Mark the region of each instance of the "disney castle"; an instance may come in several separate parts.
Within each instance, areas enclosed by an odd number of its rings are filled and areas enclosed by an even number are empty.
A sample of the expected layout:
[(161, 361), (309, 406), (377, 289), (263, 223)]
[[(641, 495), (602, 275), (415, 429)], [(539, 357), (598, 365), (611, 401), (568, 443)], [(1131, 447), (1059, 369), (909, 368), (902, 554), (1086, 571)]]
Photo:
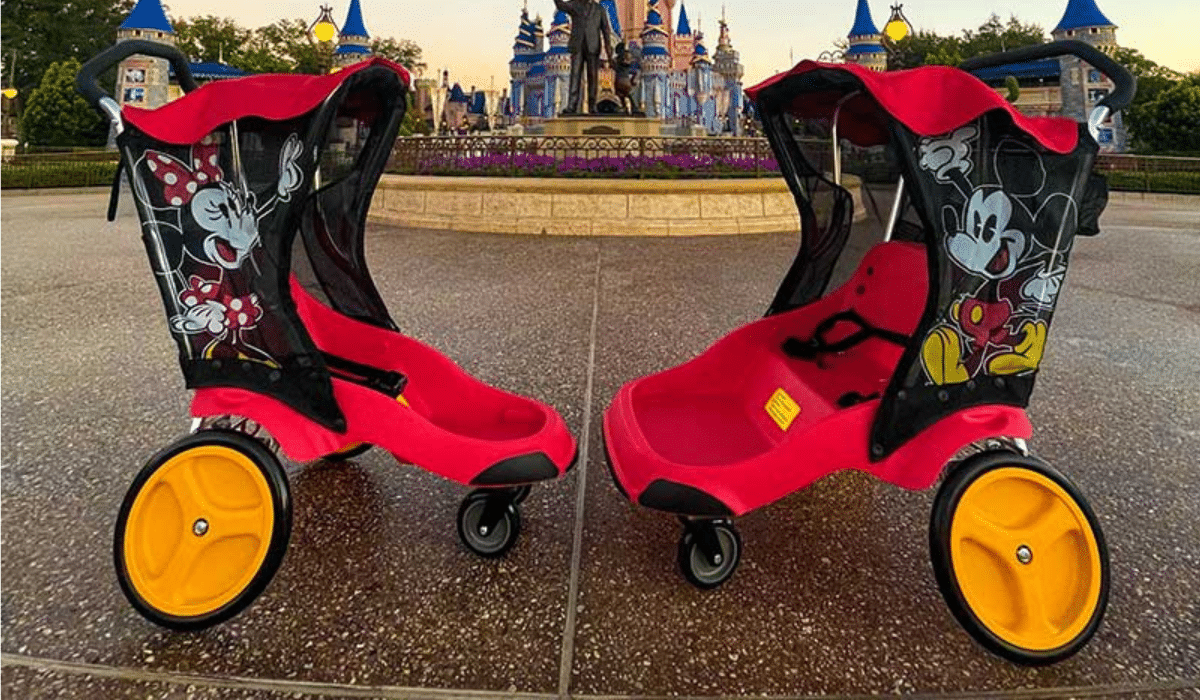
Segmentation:
[[(685, 7), (679, 0), (678, 21), (674, 21), (675, 0), (599, 0), (609, 16), (614, 48), (619, 40), (640, 59), (640, 73), (634, 99), (647, 116), (687, 130), (715, 134), (741, 134), (740, 117), (743, 106), (742, 65), (732, 45), (727, 22), (721, 17), (717, 45), (711, 54), (700, 26), (693, 28)], [(567, 102), (570, 62), (568, 46), (571, 28), (570, 17), (557, 10), (546, 33), (540, 16), (531, 20), (526, 7), (521, 14), (510, 67), (511, 89), (506, 111), (510, 120), (530, 125), (559, 115)], [(598, 112), (617, 112), (620, 104), (613, 90), (614, 72), (611, 67), (600, 70)]]

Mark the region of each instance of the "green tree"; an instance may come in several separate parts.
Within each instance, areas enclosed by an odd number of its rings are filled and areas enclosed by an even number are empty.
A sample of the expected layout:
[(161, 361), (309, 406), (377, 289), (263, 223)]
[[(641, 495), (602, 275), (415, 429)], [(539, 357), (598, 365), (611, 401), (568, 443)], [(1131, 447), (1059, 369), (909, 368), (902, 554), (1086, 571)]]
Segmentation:
[[(176, 21), (177, 45), (190, 58), (197, 61), (216, 61), (220, 59), (231, 66), (252, 73), (317, 73), (331, 65), (333, 43), (317, 44), (309, 35), (307, 23), (302, 19), (280, 20), (254, 30), (243, 28), (231, 19), (212, 16), (202, 16)], [(420, 61), (422, 50), (416, 43), (408, 39), (376, 38), (371, 43), (371, 49), (378, 55), (411, 67)]]
[(29, 96), (21, 121), (21, 132), (25, 141), (32, 145), (61, 147), (84, 146), (104, 146), (109, 125), (88, 104), (75, 88), (75, 78), (81, 66), (80, 62), (73, 58), (60, 62), (52, 63), (44, 73), (41, 83)]
[(175, 21), (176, 47), (193, 62), (214, 62), (222, 60), (229, 65), (240, 68), (241, 58), (248, 48), (252, 32), (240, 26), (232, 19), (213, 16), (209, 15), (189, 18)]
[(1136, 91), (1131, 104), (1125, 111), (1125, 123), (1130, 133), (1133, 148), (1138, 151), (1149, 152), (1180, 149), (1171, 144), (1174, 138), (1165, 138), (1158, 120), (1158, 115), (1161, 108), (1157, 103), (1161, 95), (1184, 79), (1184, 75), (1147, 58), (1135, 49), (1122, 47), (1113, 52), (1114, 60), (1129, 70), (1137, 79)]
[(427, 134), (431, 133), (432, 129), (416, 108), (410, 92), (408, 107), (399, 130), (399, 136), (410, 136), (420, 134)]
[(963, 30), (960, 36), (944, 36), (928, 31), (916, 31), (898, 43), (889, 57), (889, 69), (913, 68), (923, 65), (947, 65), (956, 66), (966, 59), (1046, 42), (1045, 32), (1039, 25), (1023, 22), (1013, 15), (1003, 23), (998, 15), (993, 14), (976, 30)]
[(415, 42), (406, 39), (376, 38), (371, 41), (370, 48), (375, 55), (385, 58), (411, 69), (421, 61), (422, 50)]
[(1136, 104), (1128, 110), (1126, 123), (1132, 135), (1134, 148), (1140, 152), (1157, 153), (1200, 153), (1200, 76), (1194, 75), (1176, 81), (1160, 91), (1151, 101)]
[(1002, 23), (998, 15), (992, 14), (987, 21), (975, 31), (964, 30), (962, 40), (962, 55), (964, 59), (1011, 50), (1027, 46), (1038, 45), (1046, 42), (1045, 32), (1039, 25), (1021, 22), (1017, 17), (1011, 15), (1007, 23)]
[(255, 30), (252, 42), (252, 50), (248, 56), (251, 66), (245, 69), (255, 72), (280, 73), (292, 72), (314, 74), (321, 62), (318, 55), (319, 49), (309, 37), (306, 21), (299, 19), (283, 19)]
[(302, 20), (283, 20), (252, 30), (240, 26), (233, 19), (210, 16), (202, 16), (176, 21), (177, 45), (191, 60), (204, 62), (221, 61), (235, 68), (251, 73), (317, 73), (317, 48), (308, 37), (307, 26)]
[(74, 58), (81, 64), (113, 44), (116, 30), (132, 8), (134, 0), (3, 0), (0, 4), (0, 22), (3, 26), (3, 50), (6, 81), (11, 79), (22, 95), (27, 95), (42, 82), (43, 75), (52, 63)]
[[(928, 30), (919, 30), (911, 33), (905, 38), (895, 44), (888, 60), (890, 70), (913, 68), (929, 64), (956, 65), (962, 61), (958, 48), (959, 40), (954, 36), (944, 37)], [(936, 59), (929, 59), (936, 54)]]

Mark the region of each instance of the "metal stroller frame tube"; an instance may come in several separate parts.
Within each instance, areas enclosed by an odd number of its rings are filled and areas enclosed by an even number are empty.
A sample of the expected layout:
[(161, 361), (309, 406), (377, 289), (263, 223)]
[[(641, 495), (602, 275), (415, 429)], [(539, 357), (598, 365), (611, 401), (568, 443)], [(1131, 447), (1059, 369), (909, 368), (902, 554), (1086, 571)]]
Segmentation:
[(841, 186), (841, 161), (838, 132), (838, 124), (840, 116), (840, 112), (845, 102), (859, 94), (860, 90), (856, 90), (845, 95), (838, 101), (833, 115), (831, 132), (833, 163), (833, 178), (836, 185)]
[(902, 175), (898, 181), (886, 226), (884, 232), (883, 241), (886, 242), (891, 240), (894, 228), (898, 221), (901, 207), (901, 202), (905, 187), (905, 182)]

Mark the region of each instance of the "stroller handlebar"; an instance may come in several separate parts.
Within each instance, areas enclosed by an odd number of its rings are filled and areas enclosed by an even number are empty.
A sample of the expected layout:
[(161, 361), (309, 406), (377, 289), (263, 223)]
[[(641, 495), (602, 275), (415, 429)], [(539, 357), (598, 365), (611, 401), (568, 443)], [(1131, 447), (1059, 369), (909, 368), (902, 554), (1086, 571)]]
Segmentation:
[(1105, 107), (1112, 113), (1124, 110), (1131, 102), (1136, 91), (1136, 77), (1110, 57), (1089, 44), (1076, 40), (1062, 40), (969, 59), (962, 62), (960, 68), (968, 72), (988, 68), (1035, 60), (1071, 55), (1080, 58), (1106, 75), (1114, 84), (1114, 90), (1099, 101), (1096, 107)]
[(114, 121), (119, 120), (119, 112), (114, 111), (116, 101), (98, 84), (100, 75), (130, 56), (140, 54), (168, 60), (174, 69), (177, 80), (185, 93), (195, 90), (198, 86), (191, 73), (189, 62), (179, 50), (171, 46), (142, 40), (130, 40), (120, 42), (89, 60), (80, 70), (76, 78), (76, 88), (87, 100), (90, 105)]

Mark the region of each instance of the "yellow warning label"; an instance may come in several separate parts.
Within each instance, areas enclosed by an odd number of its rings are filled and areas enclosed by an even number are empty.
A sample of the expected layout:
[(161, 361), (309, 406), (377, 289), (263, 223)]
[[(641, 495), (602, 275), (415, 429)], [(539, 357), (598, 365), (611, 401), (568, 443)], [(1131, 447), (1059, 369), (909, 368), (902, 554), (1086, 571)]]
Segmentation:
[(765, 406), (767, 412), (781, 430), (787, 430), (801, 410), (799, 405), (780, 387), (772, 395)]

